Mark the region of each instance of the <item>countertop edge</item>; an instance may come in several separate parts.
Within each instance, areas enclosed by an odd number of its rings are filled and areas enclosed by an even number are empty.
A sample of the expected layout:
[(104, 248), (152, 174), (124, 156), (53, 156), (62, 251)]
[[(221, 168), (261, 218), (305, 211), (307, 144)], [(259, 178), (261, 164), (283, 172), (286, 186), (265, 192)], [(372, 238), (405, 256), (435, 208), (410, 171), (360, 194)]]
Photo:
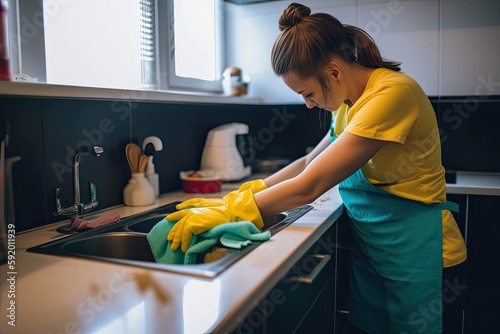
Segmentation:
[(487, 173), (465, 172), (456, 172), (456, 182), (446, 184), (446, 192), (450, 194), (479, 195), (500, 196), (500, 173)]

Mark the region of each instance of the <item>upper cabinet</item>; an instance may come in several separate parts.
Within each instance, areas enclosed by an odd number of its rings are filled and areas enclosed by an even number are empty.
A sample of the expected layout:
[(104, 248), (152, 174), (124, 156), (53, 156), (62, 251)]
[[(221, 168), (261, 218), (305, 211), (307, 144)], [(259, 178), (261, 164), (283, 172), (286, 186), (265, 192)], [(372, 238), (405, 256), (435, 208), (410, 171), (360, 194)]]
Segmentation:
[(439, 41), (438, 31), (439, 23), (439, 1), (368, 1), (356, 7), (358, 21), (357, 25), (368, 33), (374, 39), (384, 58), (402, 62), (401, 68), (403, 72), (415, 79), (422, 87), (427, 95), (432, 96), (438, 95)]
[[(362, 1), (350, 0), (329, 1), (325, 0), (304, 0), (300, 2), (310, 7), (313, 12), (326, 12), (332, 14), (343, 23), (356, 25), (369, 33), (374, 39), (384, 57), (402, 62), (402, 71), (414, 78), (429, 96), (484, 96), (500, 94), (500, 67), (498, 63), (500, 56), (500, 0), (407, 0), (393, 1), (371, 0)], [(240, 67), (253, 77), (248, 95), (260, 98), (265, 103), (303, 103), (302, 98), (293, 92), (273, 73), (270, 62), (271, 47), (279, 33), (277, 22), (281, 14), (291, 1), (273, 1), (241, 6), (226, 2), (227, 36), (227, 65)]]
[(500, 58), (500, 2), (496, 0), (480, 0), (476, 1), (466, 0), (440, 0), (440, 64), (440, 95), (447, 96), (479, 96), (500, 95), (500, 66), (498, 62)]

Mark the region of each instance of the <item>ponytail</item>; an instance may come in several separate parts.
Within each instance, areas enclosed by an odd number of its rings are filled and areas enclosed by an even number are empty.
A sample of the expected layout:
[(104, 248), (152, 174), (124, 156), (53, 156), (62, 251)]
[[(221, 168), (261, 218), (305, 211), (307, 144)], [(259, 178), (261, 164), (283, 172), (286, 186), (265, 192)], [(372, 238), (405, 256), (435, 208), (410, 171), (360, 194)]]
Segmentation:
[(383, 59), (377, 46), (371, 36), (370, 36), (363, 30), (357, 27), (349, 25), (344, 25), (344, 28), (351, 37), (354, 43), (353, 47), (354, 47), (353, 55), (355, 60), (364, 67), (371, 68), (387, 68), (396, 71), (400, 71), (401, 62), (392, 61)]

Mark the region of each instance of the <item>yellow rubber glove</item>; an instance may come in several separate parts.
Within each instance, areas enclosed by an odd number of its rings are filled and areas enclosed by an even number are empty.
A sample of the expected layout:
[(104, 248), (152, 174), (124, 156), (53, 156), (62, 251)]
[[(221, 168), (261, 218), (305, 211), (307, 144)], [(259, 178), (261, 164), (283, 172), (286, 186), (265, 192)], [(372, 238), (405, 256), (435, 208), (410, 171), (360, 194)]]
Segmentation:
[(256, 179), (258, 180), (253, 180), (246, 182), (241, 185), (237, 191), (238, 192), (243, 192), (248, 189), (252, 189), (253, 194), (255, 194), (263, 190), (267, 189), (267, 185), (263, 179)]
[(263, 190), (267, 189), (267, 185), (265, 183), (263, 179), (258, 179), (243, 183), (238, 189), (230, 192), (222, 198), (193, 198), (182, 202), (176, 205), (176, 210), (181, 210), (190, 207), (207, 207), (218, 206), (226, 204), (228, 197), (229, 197), (237, 193), (240, 193), (250, 188), (254, 194)]
[[(220, 206), (226, 204), (226, 200), (223, 198), (192, 198), (187, 200), (186, 200), (176, 205), (176, 209), (178, 210), (182, 210), (186, 208), (193, 207), (193, 208), (202, 207), (207, 207)], [(234, 193), (232, 192), (227, 195)]]
[(181, 245), (182, 252), (186, 252), (190, 244), (192, 238), (192, 234), (200, 234), (217, 226), (226, 223), (242, 221), (251, 221), (260, 231), (263, 226), (263, 220), (259, 210), (255, 202), (251, 189), (247, 189), (246, 191), (229, 196), (226, 204), (219, 206), (195, 208), (178, 211), (166, 216), (167, 221), (178, 221), (172, 228), (167, 237), (167, 240), (172, 241), (171, 249), (176, 250)]

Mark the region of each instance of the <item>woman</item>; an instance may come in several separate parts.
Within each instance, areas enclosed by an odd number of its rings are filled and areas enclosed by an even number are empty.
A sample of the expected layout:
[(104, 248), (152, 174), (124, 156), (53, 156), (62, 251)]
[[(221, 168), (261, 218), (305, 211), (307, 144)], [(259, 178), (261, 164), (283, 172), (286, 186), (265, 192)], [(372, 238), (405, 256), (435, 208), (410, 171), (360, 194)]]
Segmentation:
[(455, 333), (460, 309), (457, 299), (445, 294), (445, 280), (456, 282), (455, 276), (447, 278), (446, 273), (457, 269), (466, 259), (466, 248), (458, 227), (449, 210), (457, 207), (446, 201), (444, 171), (441, 162), (440, 140), (434, 111), (425, 93), (415, 81), (400, 72), (399, 63), (382, 59), (374, 41), (362, 29), (342, 24), (332, 16), (320, 13), (312, 15), (308, 7), (293, 2), (283, 13), (279, 21), (280, 33), (272, 48), (272, 64), (275, 72), (289, 88), (303, 97), (308, 108), (316, 107), (333, 112), (331, 131), (311, 153), (264, 180), (250, 181), (221, 200), (193, 199), (181, 204), (178, 208), (196, 207), (190, 210), (181, 210), (166, 217), (170, 220), (179, 220), (168, 236), (174, 249), (181, 245), (186, 250), (193, 232), (198, 234), (219, 224), (247, 219), (262, 228), (262, 215), (269, 215), (312, 202), (337, 184), (350, 220), (353, 236), (350, 290), (350, 321), (363, 333), (441, 333), (443, 326), (446, 333)]

